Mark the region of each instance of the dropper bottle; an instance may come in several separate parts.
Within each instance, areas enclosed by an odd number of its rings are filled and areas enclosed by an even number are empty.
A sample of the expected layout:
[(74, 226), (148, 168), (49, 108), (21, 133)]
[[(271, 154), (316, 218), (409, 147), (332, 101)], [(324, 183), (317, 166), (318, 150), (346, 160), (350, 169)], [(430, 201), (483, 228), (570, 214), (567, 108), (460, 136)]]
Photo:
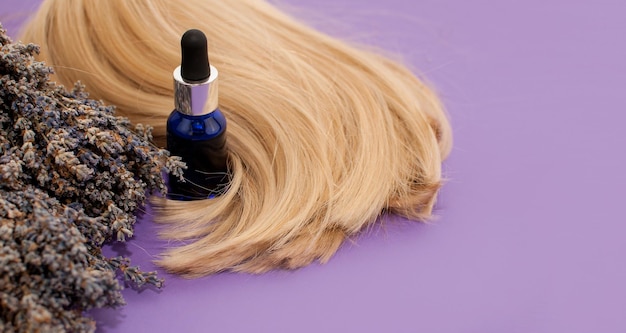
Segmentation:
[(228, 182), (228, 175), (226, 141), (226, 119), (218, 107), (218, 89), (217, 84), (218, 72), (216, 68), (209, 64), (206, 36), (200, 30), (192, 29), (184, 33), (181, 39), (181, 48), (182, 56), (181, 65), (174, 70), (175, 109), (168, 118), (167, 125), (167, 149), (175, 156), (180, 156), (187, 166), (183, 174), (185, 181), (181, 181), (171, 175), (169, 183), (170, 189), (169, 197), (174, 199), (187, 200), (207, 199), (220, 194), (224, 191)]

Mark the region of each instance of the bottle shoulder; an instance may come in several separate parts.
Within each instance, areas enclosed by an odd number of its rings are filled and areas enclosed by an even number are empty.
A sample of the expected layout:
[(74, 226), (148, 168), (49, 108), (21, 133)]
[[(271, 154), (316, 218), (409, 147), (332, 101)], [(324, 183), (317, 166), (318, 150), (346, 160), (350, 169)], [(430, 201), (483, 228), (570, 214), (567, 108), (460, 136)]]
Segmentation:
[(208, 140), (220, 136), (226, 129), (226, 119), (220, 110), (217, 109), (210, 113), (202, 115), (188, 115), (175, 110), (169, 115), (167, 122), (167, 129), (168, 135), (176, 136), (184, 139), (196, 141), (197, 140)]

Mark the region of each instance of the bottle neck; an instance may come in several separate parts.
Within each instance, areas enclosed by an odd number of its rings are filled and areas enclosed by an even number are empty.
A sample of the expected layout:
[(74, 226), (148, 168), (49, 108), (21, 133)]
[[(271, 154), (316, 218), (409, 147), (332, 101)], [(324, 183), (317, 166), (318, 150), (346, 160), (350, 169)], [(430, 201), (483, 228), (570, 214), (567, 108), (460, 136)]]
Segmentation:
[(181, 69), (179, 65), (173, 72), (174, 82), (174, 89), (175, 109), (183, 114), (192, 115), (202, 115), (210, 113), (218, 108), (218, 72), (216, 68), (211, 65), (211, 74), (207, 80), (200, 82), (186, 82), (181, 75)]

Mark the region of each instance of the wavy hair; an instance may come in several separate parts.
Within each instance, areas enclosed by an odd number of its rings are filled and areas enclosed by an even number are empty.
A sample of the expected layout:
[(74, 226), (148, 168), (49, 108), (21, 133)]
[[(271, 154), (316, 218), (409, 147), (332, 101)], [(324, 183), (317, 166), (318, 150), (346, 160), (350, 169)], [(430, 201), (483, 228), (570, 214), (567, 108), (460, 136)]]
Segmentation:
[(36, 15), (24, 30), (23, 40), (41, 45), (40, 58), (55, 68), (57, 81), (68, 86), (78, 80), (85, 84), (91, 96), (117, 106), (117, 112), (135, 122), (153, 125), (156, 143), (164, 143), (166, 119), (173, 109), (172, 70), (180, 63), (179, 44), (181, 34), (189, 28), (198, 28), (207, 34), (211, 63), (220, 70), (219, 105), (228, 120), (229, 171), (231, 176), (228, 192), (214, 199), (197, 201), (177, 201), (155, 198), (156, 222), (164, 224), (161, 234), (165, 238), (185, 241), (186, 245), (165, 250), (157, 263), (168, 270), (191, 278), (226, 270), (260, 273), (277, 268), (296, 269), (317, 260), (326, 263), (344, 240), (375, 221), (386, 210), (418, 221), (429, 218), (442, 181), (441, 163), (451, 149), (451, 129), (441, 104), (434, 92), (402, 65), (376, 53), (355, 47), (306, 26), (262, 0), (133, 0), (45, 0)]

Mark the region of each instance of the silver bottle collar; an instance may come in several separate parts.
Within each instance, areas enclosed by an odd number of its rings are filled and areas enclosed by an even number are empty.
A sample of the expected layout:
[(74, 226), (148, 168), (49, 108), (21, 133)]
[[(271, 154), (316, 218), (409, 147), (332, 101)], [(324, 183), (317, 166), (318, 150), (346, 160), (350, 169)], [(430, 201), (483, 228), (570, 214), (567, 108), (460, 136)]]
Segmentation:
[(217, 88), (218, 70), (210, 64), (210, 76), (206, 81), (189, 83), (184, 81), (181, 75), (181, 67), (179, 66), (173, 71), (175, 100), (175, 109), (183, 114), (192, 115), (202, 115), (210, 113), (218, 108), (218, 99)]

